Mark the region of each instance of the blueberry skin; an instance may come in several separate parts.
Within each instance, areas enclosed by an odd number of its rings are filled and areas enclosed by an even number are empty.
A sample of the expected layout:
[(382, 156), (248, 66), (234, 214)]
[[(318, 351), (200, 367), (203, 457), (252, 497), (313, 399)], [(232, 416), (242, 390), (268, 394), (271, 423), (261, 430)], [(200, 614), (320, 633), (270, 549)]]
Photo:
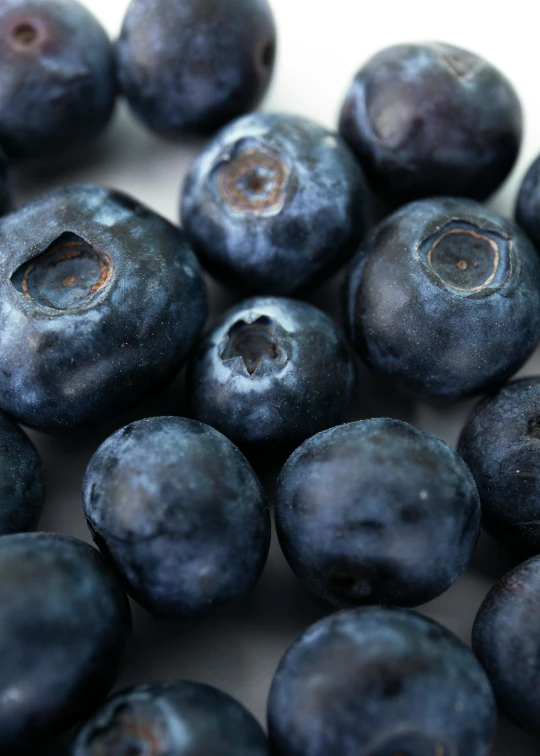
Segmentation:
[(272, 753), (276, 756), (396, 756), (401, 753), (413, 756), (487, 756), (493, 739), (496, 713), (492, 692), (484, 672), (472, 654), (458, 638), (436, 622), (414, 612), (393, 609), (369, 608), (344, 611), (325, 618), (308, 629), (287, 651), (278, 668), (272, 684), (268, 705), (268, 724)]
[(266, 0), (132, 0), (126, 14), (116, 52), (117, 73), (121, 89), (134, 112), (147, 127), (167, 137), (180, 137), (187, 132), (208, 133), (256, 107), (266, 92), (273, 74), (276, 50), (276, 30), (271, 9)]
[(398, 387), (423, 398), (457, 399), (498, 387), (514, 374), (532, 353), (540, 338), (540, 260), (532, 244), (516, 225), (477, 203), (466, 199), (443, 198), (419, 201), (403, 207), (378, 226), (352, 263), (346, 287), (347, 320), (352, 341), (361, 355), (376, 372), (392, 380)]
[(342, 109), (339, 127), (342, 136), (355, 152), (363, 165), (374, 188), (391, 203), (400, 204), (424, 197), (439, 195), (457, 195), (483, 201), (500, 186), (515, 164), (522, 140), (522, 111), (519, 99), (511, 83), (491, 64), (470, 52), (444, 43), (394, 45), (373, 56), (359, 71), (351, 86)]
[(30, 530), (36, 526), (43, 507), (45, 493), (43, 468), (38, 452), (26, 434), (7, 416), (0, 412), (0, 536)]
[(83, 505), (88, 524), (96, 543), (115, 565), (129, 594), (150, 612), (161, 616), (187, 618), (216, 614), (240, 601), (259, 579), (267, 559), (270, 542), (270, 517), (261, 485), (246, 459), (230, 441), (213, 429), (198, 422), (177, 417), (156, 417), (135, 422), (116, 432), (101, 445), (90, 461), (83, 482)]
[(2, 660), (0, 673), (0, 750), (38, 746), (89, 715), (107, 694), (120, 672), (127, 644), (131, 634), (131, 617), (128, 603), (121, 586), (101, 555), (89, 545), (73, 538), (49, 533), (31, 533), (0, 537), (0, 652)]
[(182, 223), (203, 264), (214, 276), (234, 289), (247, 293), (286, 295), (319, 282), (337, 270), (355, 251), (368, 225), (370, 199), (363, 173), (351, 152), (339, 136), (309, 120), (292, 115), (257, 113), (238, 120), (221, 131), (195, 161), (186, 179), (181, 200)]
[(104, 756), (122, 753), (159, 754), (172, 756), (269, 756), (268, 741), (261, 727), (252, 715), (237, 701), (227, 694), (209, 685), (188, 681), (176, 681), (138, 685), (112, 696), (80, 731), (71, 751), (72, 756)]
[(531, 165), (528, 170), (524, 178), (519, 191), (516, 209), (516, 221), (526, 232), (537, 248), (540, 248), (540, 221), (538, 220), (540, 212), (540, 154)]
[(0, 215), (9, 212), (12, 208), (12, 196), (11, 179), (5, 154), (0, 149)]
[(56, 432), (102, 422), (137, 403), (176, 374), (205, 323), (207, 307), (202, 273), (182, 231), (126, 195), (97, 186), (66, 187), (47, 195), (0, 220), (0, 364), (0, 407), (21, 421), (43, 431)]
[(22, 160), (59, 157), (97, 137), (107, 125), (113, 112), (116, 98), (116, 83), (113, 49), (107, 34), (95, 17), (82, 5), (74, 0), (2, 0), (0, 11), (0, 142), (9, 156)]

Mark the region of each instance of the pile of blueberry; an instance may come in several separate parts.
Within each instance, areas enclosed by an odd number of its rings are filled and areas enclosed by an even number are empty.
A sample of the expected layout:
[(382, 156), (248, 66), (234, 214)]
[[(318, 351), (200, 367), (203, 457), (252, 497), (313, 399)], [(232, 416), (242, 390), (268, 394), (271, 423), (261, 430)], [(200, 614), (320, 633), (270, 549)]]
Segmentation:
[[(527, 731), (540, 733), (540, 458), (540, 377), (507, 383), (540, 342), (540, 160), (533, 164), (520, 190), (516, 224), (482, 205), (514, 167), (522, 137), (522, 109), (513, 87), (496, 68), (470, 52), (442, 43), (398, 45), (382, 51), (361, 67), (344, 102), (337, 133), (293, 115), (252, 113), (270, 84), (276, 56), (276, 29), (267, 0), (132, 0), (115, 47), (92, 15), (75, 0), (2, 0), (0, 10), (0, 484), (0, 753), (32, 752), (76, 725), (72, 756), (488, 756), (494, 737), (497, 707)], [(286, 460), (275, 490), (275, 522), (279, 542), (290, 567), (306, 587), (341, 610), (311, 627), (290, 647), (277, 669), (268, 700), (268, 736), (240, 703), (213, 687), (185, 680), (140, 685), (106, 698), (119, 676), (132, 627), (128, 596), (158, 618), (211, 618), (243, 600), (266, 568), (272, 521), (262, 485), (244, 453)], [(119, 92), (149, 129), (167, 137), (211, 135), (182, 187), (180, 229), (126, 194), (99, 186), (67, 186), (14, 210), (8, 169), (73, 155), (106, 129)], [(44, 503), (43, 469), (37, 451), (16, 423), (56, 435), (118, 419), (121, 426), (95, 451), (82, 482), (83, 511), (98, 550), (70, 536), (33, 532)], [(491, 590), (475, 618), (472, 652), (443, 626), (411, 610), (445, 592), (468, 565), (483, 527), (523, 562)], [(382, 382), (422, 400), (445, 401), (486, 394), (467, 420), (456, 452), (440, 439), (400, 420), (378, 417), (345, 423), (362, 388), (358, 355)], [(122, 414), (168, 384), (185, 364), (191, 417), (149, 417), (124, 425)], [(301, 299), (346, 264), (343, 331), (327, 314)], [(205, 332), (207, 297), (201, 266), (219, 281), (250, 298), (238, 302)]]

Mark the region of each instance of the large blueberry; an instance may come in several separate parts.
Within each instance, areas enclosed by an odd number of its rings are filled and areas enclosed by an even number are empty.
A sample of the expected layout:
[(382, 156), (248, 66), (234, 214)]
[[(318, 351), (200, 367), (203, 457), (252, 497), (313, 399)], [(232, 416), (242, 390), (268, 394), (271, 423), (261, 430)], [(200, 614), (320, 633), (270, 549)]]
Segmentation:
[(0, 535), (20, 532), (33, 529), (37, 522), (44, 503), (44, 480), (42, 464), (36, 448), (22, 430), (4, 414), (0, 412)]
[(206, 319), (206, 297), (200, 269), (183, 233), (158, 215), (121, 193), (95, 186), (61, 188), (0, 220), (0, 345), (0, 407), (28, 425), (47, 431), (59, 431), (107, 419), (136, 403), (175, 374), (194, 342)]
[(208, 132), (255, 108), (266, 92), (273, 73), (276, 53), (276, 32), (272, 12), (266, 0), (132, 0), (128, 8), (117, 47), (117, 72), (122, 91), (137, 116), (150, 128), (166, 136), (177, 137), (186, 132)]
[(72, 748), (72, 756), (117, 756), (130, 754), (176, 756), (269, 756), (268, 741), (261, 727), (251, 714), (237, 701), (225, 693), (209, 685), (188, 681), (177, 681), (136, 686), (112, 696), (81, 730)]
[(480, 608), (473, 627), (473, 649), (487, 672), (501, 710), (523, 728), (535, 734), (540, 734), (540, 689), (538, 683), (540, 672), (540, 557), (535, 557), (522, 564), (506, 575), (491, 589)]
[(12, 205), (12, 195), (10, 175), (7, 162), (4, 154), (0, 149), (0, 216), (10, 210)]
[(198, 419), (216, 428), (241, 446), (293, 446), (316, 432), (343, 421), (354, 387), (354, 366), (351, 352), (340, 330), (328, 316), (313, 306), (294, 300), (278, 298), (254, 298), (238, 305), (226, 313), (219, 324), (202, 341), (190, 365), (190, 382), (192, 409)]
[(106, 126), (112, 114), (116, 97), (116, 84), (112, 46), (106, 33), (95, 17), (82, 5), (74, 0), (2, 0), (0, 7), (0, 143), (9, 155), (19, 159), (54, 158), (95, 138)]
[(90, 714), (106, 695), (118, 676), (131, 630), (129, 605), (120, 584), (100, 554), (86, 543), (71, 538), (49, 533), (6, 535), (0, 539), (0, 725), (0, 752), (12, 754), (15, 748), (37, 746)]
[(187, 234), (209, 271), (233, 288), (250, 293), (287, 294), (318, 281), (332, 273), (353, 253), (366, 228), (369, 212), (369, 197), (363, 174), (354, 157), (340, 137), (313, 122), (296, 116), (258, 113), (238, 120), (219, 133), (194, 163), (184, 185), (181, 206), (182, 221)]
[(503, 383), (517, 371), (534, 349), (540, 339), (540, 260), (532, 244), (517, 226), (476, 202), (464, 199), (443, 198), (420, 201), (407, 205), (380, 224), (358, 254), (351, 267), (347, 287), (347, 318), (352, 340), (360, 353), (376, 372), (387, 377), (400, 387), (423, 397), (458, 398), (488, 390)]
[(268, 722), (272, 753), (276, 756), (421, 756), (488, 756), (493, 738), (496, 713), (492, 693), (484, 672), (471, 653), (457, 637), (434, 621), (411, 611), (371, 608), (345, 611), (326, 618), (311, 627), (289, 649), (280, 663), (272, 684), (268, 705)]
[(516, 219), (518, 224), (524, 229), (538, 249), (540, 249), (540, 154), (531, 165), (524, 178), (519, 191), (516, 209)]
[(151, 612), (164, 616), (185, 618), (216, 613), (241, 600), (259, 579), (267, 558), (270, 541), (270, 518), (261, 485), (249, 464), (236, 447), (220, 433), (196, 421), (175, 417), (156, 417), (135, 422), (116, 432), (101, 445), (89, 463), (83, 483), (83, 504), (89, 527), (97, 544), (116, 566), (131, 596)]
[(403, 44), (387, 48), (370, 59), (358, 72), (345, 101), (340, 117), (340, 132), (358, 156), (373, 186), (390, 202), (400, 203), (435, 195), (454, 195), (483, 200), (495, 191), (511, 171), (518, 154), (522, 137), (522, 112), (518, 96), (509, 81), (487, 61), (465, 50), (441, 43)]

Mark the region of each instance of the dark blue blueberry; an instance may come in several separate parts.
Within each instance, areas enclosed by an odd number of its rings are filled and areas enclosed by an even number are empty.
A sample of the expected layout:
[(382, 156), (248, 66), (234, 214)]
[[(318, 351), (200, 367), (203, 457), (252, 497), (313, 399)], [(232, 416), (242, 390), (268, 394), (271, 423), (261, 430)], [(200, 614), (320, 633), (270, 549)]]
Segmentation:
[(524, 178), (520, 188), (516, 209), (516, 221), (527, 233), (537, 248), (540, 249), (540, 154), (531, 165)]
[(111, 697), (80, 731), (72, 749), (72, 756), (153, 756), (269, 756), (268, 741), (261, 727), (252, 715), (237, 701), (222, 691), (202, 683), (187, 681), (179, 681), (135, 686)]
[(509, 174), (516, 160), (522, 140), (522, 110), (517, 94), (509, 81), (488, 62), (468, 51), (441, 43), (396, 45), (379, 52), (360, 69), (349, 91), (341, 112), (340, 132), (358, 156), (374, 188), (391, 203), (400, 203), (435, 195), (454, 195), (483, 200), (493, 193)]
[(206, 298), (201, 272), (182, 231), (127, 196), (105, 188), (88, 186), (64, 188), (45, 196), (0, 221), (0, 357), (0, 407), (23, 422), (41, 430), (55, 432), (108, 419), (136, 403), (176, 374), (206, 320)]
[(540, 260), (532, 244), (516, 225), (477, 203), (462, 199), (444, 198), (421, 201), (405, 206), (378, 226), (352, 264), (347, 285), (347, 318), (352, 340), (359, 352), (376, 372), (391, 379), (397, 386), (422, 397), (457, 398), (475, 394), (501, 385), (517, 371), (533, 351), (540, 338)]
[(344, 611), (326, 618), (311, 627), (289, 649), (280, 663), (272, 685), (268, 706), (268, 722), (272, 753), (276, 756), (416, 756), (488, 756), (493, 738), (496, 713), (492, 693), (484, 672), (471, 653), (455, 635), (432, 620), (410, 611), (373, 608)]
[(246, 459), (230, 441), (213, 429), (196, 421), (175, 417), (158, 417), (138, 421), (116, 432), (101, 445), (89, 463), (83, 483), (83, 504), (88, 524), (97, 544), (116, 566), (130, 595), (148, 610), (162, 616), (186, 618), (217, 613), (240, 601), (259, 579), (267, 559), (270, 541), (270, 517), (261, 485)]
[(10, 176), (7, 162), (4, 154), (0, 149), (0, 215), (8, 212), (12, 206), (12, 193)]
[(281, 472), (277, 487), (275, 511), (277, 532), (284, 553), (292, 569), (314, 592), (338, 606), (373, 603), (413, 606), (429, 601), (447, 590), (468, 564), (479, 536), (481, 515), (479, 498), (472, 476), (459, 456), (443, 440), (398, 420), (374, 419), (347, 424), (322, 432), (307, 441), (294, 452)]
[(33, 529), (41, 513), (44, 501), (44, 485), (42, 464), (37, 451), (31, 441), (19, 427), (0, 411), (0, 535), (15, 533)]
[(286, 115), (256, 113), (238, 120), (220, 132), (195, 162), (185, 182), (181, 205), (182, 222), (203, 263), (213, 275), (237, 290), (253, 293), (288, 294), (326, 278), (352, 255), (366, 229), (369, 212), (369, 195), (363, 174), (354, 157), (340, 137), (307, 119)]
[(94, 139), (105, 128), (112, 114), (116, 97), (116, 84), (112, 46), (106, 33), (95, 17), (84, 7), (74, 0), (2, 0), (0, 8), (0, 143), (9, 155), (18, 159), (55, 158)]
[(120, 672), (131, 629), (129, 605), (121, 586), (101, 555), (89, 545), (75, 539), (50, 533), (32, 533), (0, 537), (0, 752), (13, 753), (10, 749), (43, 745), (45, 741), (90, 715), (109, 691)]
[(201, 343), (190, 365), (190, 384), (192, 409), (198, 419), (218, 429), (238, 444), (255, 447), (293, 446), (318, 431), (342, 422), (351, 400), (355, 374), (352, 354), (341, 332), (331, 318), (313, 306), (294, 300), (275, 298), (255, 298), (242, 303), (227, 312), (219, 323)]
[(208, 132), (255, 108), (265, 94), (271, 80), (276, 56), (276, 29), (268, 0), (132, 0), (128, 8), (117, 47), (117, 73), (122, 91), (136, 115), (151, 129), (166, 136), (177, 137), (186, 132)]
[(540, 690), (538, 683), (540, 672), (540, 557), (535, 557), (520, 565), (506, 575), (491, 589), (480, 608), (473, 627), (473, 649), (486, 671), (494, 690), (500, 709), (521, 727), (535, 734), (540, 734)]

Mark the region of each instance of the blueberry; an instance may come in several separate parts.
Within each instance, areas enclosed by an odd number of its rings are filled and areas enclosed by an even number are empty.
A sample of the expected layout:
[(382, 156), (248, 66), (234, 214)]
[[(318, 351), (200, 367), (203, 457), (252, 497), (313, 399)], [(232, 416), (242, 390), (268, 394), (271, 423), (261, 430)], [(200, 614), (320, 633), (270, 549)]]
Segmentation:
[(333, 272), (351, 256), (366, 228), (369, 214), (369, 197), (363, 174), (352, 153), (338, 136), (311, 121), (296, 116), (258, 113), (238, 120), (219, 133), (194, 163), (184, 185), (181, 207), (182, 222), (203, 263), (213, 275), (237, 290), (251, 293), (288, 294), (319, 281)]
[(391, 203), (401, 203), (433, 195), (460, 195), (483, 201), (495, 191), (509, 174), (516, 160), (522, 140), (522, 110), (517, 94), (508, 80), (488, 62), (468, 51), (442, 43), (394, 45), (378, 53), (360, 69), (349, 91), (341, 112), (340, 132), (358, 156), (374, 188)]
[(72, 756), (110, 756), (122, 754), (154, 754), (188, 756), (269, 756), (268, 742), (263, 730), (251, 714), (237, 701), (225, 693), (209, 685), (188, 681), (142, 684), (112, 696), (80, 731), (72, 750)]
[(116, 566), (130, 595), (148, 610), (162, 616), (186, 618), (217, 613), (241, 600), (259, 579), (267, 558), (270, 541), (270, 518), (261, 485), (249, 464), (235, 446), (217, 431), (196, 421), (175, 417), (156, 417), (135, 422), (116, 432), (101, 445), (90, 461), (83, 483), (83, 504), (88, 524), (97, 544)]
[(0, 11), (0, 142), (8, 154), (18, 159), (29, 159), (57, 157), (96, 138), (110, 120), (116, 99), (116, 85), (112, 45), (106, 33), (95, 17), (84, 7), (74, 0), (2, 0)]
[(132, 0), (127, 11), (117, 48), (117, 72), (121, 88), (134, 112), (144, 124), (164, 136), (177, 137), (186, 132), (208, 132), (255, 108), (265, 94), (271, 80), (276, 56), (276, 30), (268, 0)]
[(206, 320), (206, 298), (201, 273), (183, 233), (167, 221), (125, 195), (97, 186), (67, 187), (51, 193), (0, 220), (0, 313), (0, 407), (21, 421), (40, 430), (56, 432), (108, 419), (141, 400), (176, 373)]
[(531, 243), (515, 224), (470, 200), (444, 198), (419, 201), (406, 206), (379, 225), (352, 264), (347, 285), (347, 314), (351, 337), (358, 351), (377, 373), (387, 377), (403, 389), (425, 398), (459, 398), (485, 391), (503, 383), (517, 371), (533, 351), (540, 338), (540, 260)]
[(216, 428), (240, 445), (254, 447), (293, 446), (316, 432), (342, 421), (349, 404), (354, 386), (354, 367), (351, 352), (341, 332), (328, 316), (313, 306), (295, 300), (267, 297), (248, 300), (228, 311), (217, 326), (202, 341), (189, 367), (189, 379), (193, 412), (198, 419)]
[(36, 525), (44, 503), (44, 480), (42, 464), (37, 451), (31, 441), (19, 427), (0, 411), (0, 536), (33, 529)]
[(9, 212), (12, 206), (12, 195), (10, 175), (7, 162), (4, 154), (0, 149), (0, 215)]
[(540, 649), (540, 557), (535, 557), (520, 565), (505, 576), (491, 589), (480, 608), (473, 627), (473, 649), (486, 671), (492, 685), (501, 710), (523, 728), (535, 734), (540, 734), (540, 690), (538, 684)]
[(272, 753), (276, 756), (401, 756), (487, 756), (494, 735), (495, 709), (491, 689), (484, 673), (472, 654), (457, 637), (434, 621), (413, 612), (391, 609), (370, 608), (345, 611), (326, 618), (311, 627), (289, 649), (280, 663), (272, 684), (268, 706), (268, 721)]
[(131, 630), (129, 605), (119, 583), (99, 553), (87, 544), (72, 538), (49, 533), (7, 535), (0, 538), (0, 686), (0, 750), (4, 753), (13, 748), (37, 746), (90, 714), (106, 695), (118, 676)]
[(537, 248), (540, 248), (540, 223), (539, 219), (540, 209), (540, 154), (529, 168), (524, 178), (519, 191), (516, 209), (516, 218), (517, 222), (527, 233)]

